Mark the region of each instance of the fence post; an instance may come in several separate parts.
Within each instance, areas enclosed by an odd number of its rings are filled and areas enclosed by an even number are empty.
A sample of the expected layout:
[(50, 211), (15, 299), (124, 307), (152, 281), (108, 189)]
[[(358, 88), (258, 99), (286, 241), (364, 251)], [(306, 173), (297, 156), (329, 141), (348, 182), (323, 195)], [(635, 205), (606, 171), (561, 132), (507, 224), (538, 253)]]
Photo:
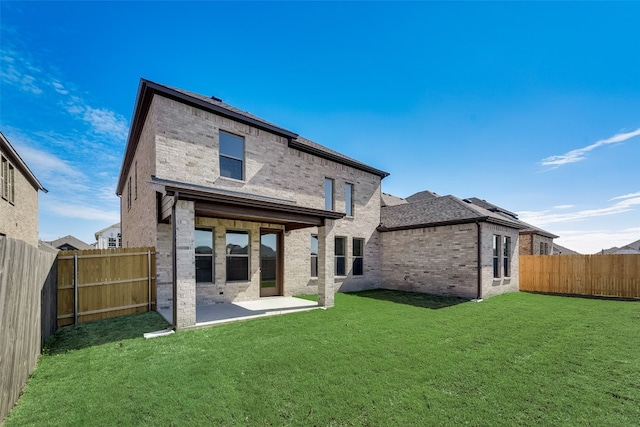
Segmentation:
[(74, 255), (74, 324), (78, 324), (78, 267), (78, 255), (76, 252)]
[(151, 254), (151, 250), (149, 249), (147, 254), (148, 256), (148, 310), (150, 313), (152, 304), (151, 301)]

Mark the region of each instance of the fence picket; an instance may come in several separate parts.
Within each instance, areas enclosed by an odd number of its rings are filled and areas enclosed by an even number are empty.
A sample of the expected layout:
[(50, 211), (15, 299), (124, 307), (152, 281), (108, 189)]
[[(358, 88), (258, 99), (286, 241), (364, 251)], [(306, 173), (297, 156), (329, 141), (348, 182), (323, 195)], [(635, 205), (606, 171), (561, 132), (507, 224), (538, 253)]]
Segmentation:
[(82, 322), (149, 311), (155, 307), (155, 278), (154, 273), (155, 261), (155, 248), (133, 248), (77, 251), (70, 252), (60, 252), (58, 258), (58, 326), (74, 324), (74, 257), (77, 257), (77, 322)]
[(593, 295), (630, 298), (640, 298), (640, 254), (615, 254), (611, 255), (520, 255), (519, 275), (520, 290), (525, 291), (583, 295)]

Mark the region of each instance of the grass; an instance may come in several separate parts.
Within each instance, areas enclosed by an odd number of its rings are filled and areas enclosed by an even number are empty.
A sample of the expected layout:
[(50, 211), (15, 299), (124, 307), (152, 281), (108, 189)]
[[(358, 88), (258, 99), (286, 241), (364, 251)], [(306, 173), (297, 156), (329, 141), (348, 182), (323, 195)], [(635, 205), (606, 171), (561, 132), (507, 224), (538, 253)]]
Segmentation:
[(154, 313), (96, 322), (60, 330), (43, 355), (22, 396), (4, 426), (133, 425), (149, 426), (210, 425), (373, 425), (593, 425), (622, 426), (637, 425), (640, 415), (640, 304), (636, 302), (572, 298), (521, 293), (495, 297), (480, 303), (393, 291), (370, 291), (352, 294), (336, 294), (336, 308), (291, 314), (184, 332), (150, 340), (141, 339), (141, 333), (163, 328), (166, 324)]

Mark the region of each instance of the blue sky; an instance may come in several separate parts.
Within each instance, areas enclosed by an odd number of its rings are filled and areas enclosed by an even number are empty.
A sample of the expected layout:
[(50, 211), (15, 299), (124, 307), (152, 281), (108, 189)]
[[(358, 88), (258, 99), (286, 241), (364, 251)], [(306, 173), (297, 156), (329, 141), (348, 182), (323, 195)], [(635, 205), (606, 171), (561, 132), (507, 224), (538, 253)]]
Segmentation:
[(479, 197), (519, 213), (521, 218), (561, 236), (558, 243), (587, 254), (640, 239), (640, 28), (631, 18), (640, 15), (640, 3), (411, 2), (407, 3), (259, 2), (0, 2), (0, 127), (50, 193), (40, 195), (40, 237), (46, 241), (70, 234), (92, 243), (93, 233), (119, 220), (119, 201), (114, 192), (140, 77), (204, 94), (212, 95), (306, 137), (391, 173), (383, 182), (383, 191), (404, 197), (425, 189), (461, 197)]

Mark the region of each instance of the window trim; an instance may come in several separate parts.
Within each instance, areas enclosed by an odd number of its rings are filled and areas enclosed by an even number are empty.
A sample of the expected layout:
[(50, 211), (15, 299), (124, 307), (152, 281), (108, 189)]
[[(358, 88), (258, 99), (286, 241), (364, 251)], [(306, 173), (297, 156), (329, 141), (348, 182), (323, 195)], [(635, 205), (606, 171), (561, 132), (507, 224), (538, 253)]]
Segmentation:
[(502, 236), (502, 271), (503, 277), (507, 278), (511, 277), (511, 257), (510, 253), (511, 249), (511, 236)]
[[(195, 253), (196, 248), (195, 243), (195, 237), (194, 240), (194, 255), (195, 257), (194, 261), (197, 261), (198, 257), (202, 258), (205, 257), (211, 257), (211, 274), (212, 278), (211, 282), (197, 282), (197, 275), (195, 275), (196, 282), (196, 283), (209, 284), (214, 284), (215, 282), (216, 267), (215, 264), (215, 240), (216, 238), (215, 233), (215, 229), (212, 227), (195, 227), (194, 231), (205, 231), (211, 233), (211, 244), (212, 254), (201, 254)], [(194, 269), (194, 275), (195, 271)]]
[(138, 196), (138, 177), (137, 164), (137, 160), (135, 163), (135, 167), (134, 171), (135, 175), (135, 200), (137, 200)]
[(8, 176), (8, 160), (3, 155), (1, 158), (0, 175), (1, 175), (0, 184), (0, 194), (2, 198), (6, 200), (7, 199), (6, 194), (5, 186), (8, 185), (7, 178), (8, 180), (7, 174)]
[[(238, 135), (231, 132), (225, 130), (219, 129), (218, 134), (218, 150), (219, 160), (218, 158), (219, 173), (220, 177), (234, 180), (239, 181), (245, 181), (246, 175), (245, 167), (246, 163), (246, 140), (244, 136)], [(242, 150), (243, 158), (238, 158), (227, 154), (223, 154), (221, 150), (221, 134), (225, 134), (242, 139)], [(222, 169), (220, 160), (222, 157), (233, 160), (241, 161), (241, 178), (237, 178), (229, 176), (222, 175)]]
[[(352, 275), (360, 277), (360, 276), (364, 276), (364, 258), (365, 238), (360, 238), (352, 237)], [(361, 255), (356, 255), (355, 253), (356, 245), (356, 241), (361, 242)], [(361, 268), (362, 270), (360, 274), (357, 274), (355, 264), (358, 259), (361, 260)]]
[(11, 205), (15, 204), (15, 170), (14, 166), (10, 163), (8, 163), (8, 174), (7, 178), (8, 184), (8, 200)]
[[(311, 241), (310, 252), (310, 276), (313, 280), (318, 278), (318, 272), (319, 268), (318, 261), (318, 253), (314, 254), (313, 251), (313, 243), (312, 243), (314, 236), (318, 242), (318, 248), (319, 246), (319, 239), (317, 234), (311, 234), (310, 243)], [(314, 266), (314, 258), (315, 260), (315, 265), (316, 273), (315, 275), (313, 274)]]
[(493, 279), (497, 279), (501, 278), (501, 272), (502, 270), (500, 265), (501, 255), (500, 247), (501, 245), (501, 236), (493, 233), (492, 247), (493, 245)]
[(131, 177), (130, 175), (128, 180), (127, 197), (127, 203), (128, 211), (130, 211), (132, 204), (131, 196), (132, 196)]
[[(247, 282), (251, 280), (251, 234), (249, 230), (227, 229), (225, 232), (225, 282), (230, 283)], [(228, 244), (227, 239), (227, 235), (230, 233), (243, 234), (247, 234), (247, 254), (234, 254), (226, 253), (226, 247)], [(229, 280), (228, 269), (226, 268), (227, 262), (229, 258), (247, 258), (247, 274), (246, 279), (239, 279)]]
[[(325, 177), (324, 180), (324, 206), (325, 210), (330, 211), (335, 211), (335, 180), (331, 178)], [(328, 191), (327, 185), (330, 181), (331, 185), (330, 190), (331, 191), (330, 198), (330, 209), (327, 209), (327, 202), (329, 201), (327, 196), (327, 189)]]
[[(335, 276), (340, 277), (345, 277), (347, 273), (346, 269), (347, 261), (347, 238), (344, 236), (335, 236), (334, 241), (334, 272)], [(343, 249), (344, 253), (342, 255), (338, 255), (336, 250), (338, 238), (343, 241)], [(344, 259), (343, 267), (345, 271), (341, 274), (339, 274), (338, 269), (338, 259), (340, 258)]]
[[(346, 216), (351, 217), (355, 216), (354, 215), (354, 184), (350, 183), (345, 183), (345, 212)], [(348, 187), (350, 190), (349, 199), (347, 199), (347, 191)]]

